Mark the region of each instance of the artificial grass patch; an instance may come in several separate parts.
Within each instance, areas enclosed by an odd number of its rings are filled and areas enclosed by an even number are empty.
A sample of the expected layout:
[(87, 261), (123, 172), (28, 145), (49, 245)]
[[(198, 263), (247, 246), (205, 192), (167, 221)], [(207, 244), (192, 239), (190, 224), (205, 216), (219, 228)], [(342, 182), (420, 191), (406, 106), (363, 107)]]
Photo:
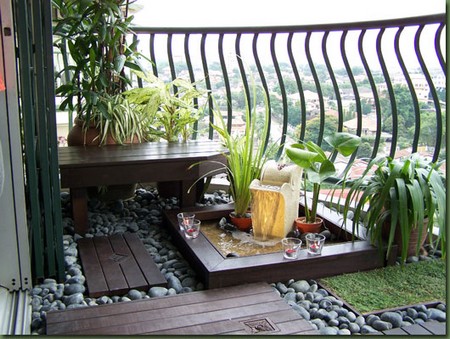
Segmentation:
[(356, 310), (362, 313), (372, 312), (380, 310), (435, 301), (446, 301), (446, 264), (444, 260), (431, 260), (429, 261), (422, 261), (401, 266), (390, 266), (366, 272), (362, 272), (347, 274), (326, 278), (320, 280), (321, 284), (337, 296), (344, 300)]

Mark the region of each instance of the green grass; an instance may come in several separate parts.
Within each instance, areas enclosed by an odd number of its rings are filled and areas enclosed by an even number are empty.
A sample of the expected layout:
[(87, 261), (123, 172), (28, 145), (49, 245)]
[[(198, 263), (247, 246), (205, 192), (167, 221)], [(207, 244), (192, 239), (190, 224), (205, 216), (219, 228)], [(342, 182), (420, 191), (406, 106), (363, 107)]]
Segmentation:
[(357, 311), (363, 313), (434, 301), (446, 301), (446, 264), (444, 260), (430, 260), (402, 266), (391, 266), (366, 272), (359, 272), (321, 279), (320, 281), (323, 286), (352, 306)]

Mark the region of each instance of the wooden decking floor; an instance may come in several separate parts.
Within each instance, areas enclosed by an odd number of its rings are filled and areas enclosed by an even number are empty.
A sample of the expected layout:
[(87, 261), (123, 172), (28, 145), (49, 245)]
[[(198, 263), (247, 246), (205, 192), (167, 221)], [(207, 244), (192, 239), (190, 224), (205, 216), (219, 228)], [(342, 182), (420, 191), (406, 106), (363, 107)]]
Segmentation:
[(83, 238), (78, 241), (78, 245), (81, 261), (85, 274), (89, 297), (97, 297), (105, 295), (118, 295), (127, 293), (131, 289), (147, 289), (153, 286), (167, 286), (167, 281), (158, 268), (137, 235), (132, 233), (124, 233), (123, 235), (118, 234), (107, 237), (106, 236), (89, 238)]
[(443, 323), (435, 321), (429, 321), (420, 324), (416, 324), (400, 328), (390, 329), (392, 330), (385, 331), (381, 334), (388, 335), (419, 335), (423, 336), (438, 335), (446, 335), (446, 323)]
[(316, 330), (273, 291), (272, 287), (266, 283), (256, 283), (155, 298), (61, 311), (49, 312), (47, 316), (47, 335), (135, 335), (140, 334), (157, 335), (168, 334), (175, 335), (258, 334), (319, 334)]

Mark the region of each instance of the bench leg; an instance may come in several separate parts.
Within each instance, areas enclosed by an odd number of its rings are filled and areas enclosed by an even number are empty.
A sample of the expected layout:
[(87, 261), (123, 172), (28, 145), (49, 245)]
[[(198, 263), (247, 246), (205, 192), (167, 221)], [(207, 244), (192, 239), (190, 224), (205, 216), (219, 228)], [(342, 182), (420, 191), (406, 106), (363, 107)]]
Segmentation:
[(72, 188), (70, 190), (72, 206), (72, 211), (74, 222), (75, 233), (77, 233), (84, 236), (87, 232), (89, 227), (88, 222), (88, 208), (87, 201), (88, 203), (87, 194), (87, 188)]
[[(195, 181), (195, 180), (191, 181), (182, 181), (181, 184), (181, 207), (190, 207), (195, 206), (196, 203), (200, 201), (204, 186), (203, 181), (199, 181), (197, 184), (193, 185)], [(190, 188), (191, 188), (189, 193), (187, 193), (189, 189)]]

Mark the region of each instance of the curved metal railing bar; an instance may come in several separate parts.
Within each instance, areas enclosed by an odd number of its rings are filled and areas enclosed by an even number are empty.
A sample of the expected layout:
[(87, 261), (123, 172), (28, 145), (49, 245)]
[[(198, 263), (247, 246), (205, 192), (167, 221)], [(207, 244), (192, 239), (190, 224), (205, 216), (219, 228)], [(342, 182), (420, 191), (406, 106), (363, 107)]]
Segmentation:
[(435, 149), (433, 157), (433, 161), (437, 161), (439, 153), (442, 140), (442, 115), (438, 96), (431, 77), (422, 54), (419, 43), (421, 34), (425, 26), (422, 24), (417, 31), (415, 38), (415, 45), (416, 51), (420, 66), (428, 84), (432, 98), (434, 102), (436, 117), (437, 128)]
[(400, 27), (395, 36), (394, 45), (395, 52), (400, 66), (403, 74), (407, 83), (411, 96), (413, 103), (414, 110), (415, 116), (415, 128), (413, 140), (412, 145), (412, 153), (417, 152), (418, 145), (420, 132), (420, 111), (419, 104), (415, 89), (412, 81), (407, 69), (400, 50), (400, 37), (403, 31), (404, 31), (404, 27)]
[[(446, 17), (444, 13), (419, 17), (363, 22), (309, 25), (259, 27), (133, 27), (134, 34), (149, 36), (149, 59), (153, 62), (151, 67), (155, 76), (164, 71), (159, 62), (165, 58), (156, 45), (160, 42), (159, 36), (168, 38), (175, 45), (175, 35), (185, 35), (184, 55), (191, 82), (201, 77), (200, 71), (210, 83), (206, 85), (209, 91), (222, 90), (226, 92), (228, 127), (231, 132), (233, 112), (236, 108), (233, 99), (243, 89), (250, 105), (251, 101), (247, 74), (252, 60), (247, 54), (252, 54), (264, 90), (269, 96), (271, 112), (271, 128), (281, 128), (285, 144), (295, 140), (295, 127), (287, 122), (293, 114), (300, 114), (294, 120), (301, 125), (298, 129), (300, 140), (305, 139), (307, 118), (311, 115), (311, 99), (304, 96), (307, 89), (317, 92), (319, 109), (318, 117), (320, 125), (314, 139), (321, 145), (325, 132), (326, 114), (325, 93), (334, 97), (338, 112), (338, 131), (347, 128), (344, 119), (348, 105), (348, 98), (341, 97), (342, 90), (348, 86), (352, 88), (354, 95), (353, 101), (357, 116), (356, 134), (362, 134), (362, 104), (358, 86), (364, 86), (373, 93), (372, 114), (376, 116), (373, 121), (373, 143), (371, 153), (372, 157), (385, 152), (380, 143), (386, 138), (383, 127), (383, 120), (386, 97), (390, 104), (393, 125), (391, 145), (386, 152), (393, 157), (398, 145), (404, 144), (404, 134), (398, 135), (403, 126), (398, 126), (403, 107), (397, 107), (396, 99), (397, 67), (405, 85), (411, 94), (414, 115), (411, 137), (411, 152), (418, 150), (422, 137), (420, 114), (422, 98), (419, 94), (411, 74), (417, 70), (405, 66), (407, 53), (399, 42), (411, 27), (425, 27), (436, 34), (430, 38), (430, 34), (422, 34), (421, 41), (433, 39), (438, 69), (432, 67), (429, 60), (422, 56), (417, 35), (415, 49), (411, 54), (416, 57), (430, 90), (432, 110), (436, 110), (436, 142), (428, 146), (434, 147), (434, 159), (440, 153), (442, 145), (444, 100), (439, 101), (436, 88), (444, 85), (434, 83), (446, 77), (446, 63), (444, 58)], [(218, 35), (218, 67), (213, 69), (214, 57), (206, 58), (206, 39)], [(181, 72), (184, 67), (178, 63), (184, 56), (174, 54), (175, 49), (168, 47), (166, 53), (173, 55), (168, 56), (172, 78), (175, 70)], [(364, 68), (365, 86), (353, 74), (356, 58), (349, 58), (356, 52)], [(188, 45), (189, 35), (202, 35), (201, 56), (197, 57), (196, 45)], [(387, 29), (397, 29), (393, 44), (384, 44), (388, 39)], [(339, 38), (341, 32), (340, 48), (329, 48), (330, 44)], [(280, 111), (282, 120), (281, 127), (272, 120)], [(266, 36), (272, 39), (269, 46), (259, 44)], [(292, 96), (292, 83), (300, 100), (298, 104)], [(192, 61), (201, 60), (203, 70), (194, 67)], [(280, 87), (280, 97), (273, 96), (273, 88)], [(321, 55), (317, 54), (318, 49), (313, 49), (318, 40), (321, 45)], [(282, 34), (287, 35), (286, 45), (280, 44)], [(208, 100), (210, 120), (212, 116), (212, 100)], [(337, 73), (340, 62), (344, 62), (344, 71)], [(237, 59), (237, 70), (230, 59), (230, 55)], [(293, 112), (288, 106), (293, 104), (301, 106)], [(222, 82), (221, 90), (215, 82), (219, 76)], [(245, 35), (250, 35), (254, 38), (249, 45)], [(231, 75), (240, 76), (239, 85)], [(369, 33), (375, 33), (375, 41), (371, 41)], [(324, 70), (329, 83), (323, 82)], [(394, 51), (397, 58), (387, 57)], [(353, 40), (357, 40), (357, 48), (353, 48)], [(210, 70), (215, 72), (213, 78), (208, 74)], [(387, 89), (387, 94), (381, 91), (383, 86)], [(157, 49), (159, 61), (154, 55)], [(213, 138), (211, 130), (207, 137)], [(284, 64), (284, 57), (289, 62)]]
[(292, 42), (294, 34), (295, 33), (291, 32), (288, 37), (287, 44), (288, 42), (288, 53), (290, 64), (291, 64), (295, 79), (300, 99), (301, 117), (300, 124), (301, 128), (299, 137), (300, 141), (304, 139), (306, 128), (306, 103), (302, 83), (300, 77), (295, 59), (293, 53), (292, 46)]

